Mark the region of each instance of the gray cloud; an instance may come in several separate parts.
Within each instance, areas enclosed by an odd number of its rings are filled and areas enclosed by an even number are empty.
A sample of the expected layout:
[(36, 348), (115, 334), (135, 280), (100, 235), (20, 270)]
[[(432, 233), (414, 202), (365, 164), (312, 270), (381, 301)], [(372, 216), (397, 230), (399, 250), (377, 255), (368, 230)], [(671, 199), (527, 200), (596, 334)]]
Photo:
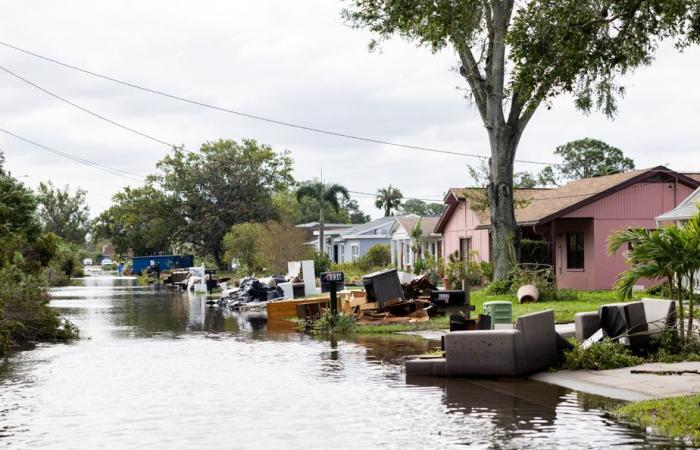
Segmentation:
[[(201, 1), (196, 3), (167, 1), (57, 2), (51, 1), (4, 2), (4, 27), (0, 38), (25, 48), (119, 78), (215, 104), (278, 119), (387, 140), (472, 153), (488, 154), (488, 140), (478, 116), (463, 98), (463, 83), (451, 68), (455, 62), (449, 50), (436, 55), (397, 39), (384, 44), (381, 53), (368, 53), (369, 33), (347, 27), (339, 18), (343, 3), (324, 0), (239, 2)], [(359, 191), (371, 192), (391, 182), (411, 196), (438, 198), (450, 187), (469, 184), (465, 165), (476, 160), (419, 152), (307, 133), (204, 109), (144, 93), (43, 62), (1, 47), (2, 64), (47, 88), (101, 114), (162, 139), (194, 149), (207, 139), (252, 137), (293, 154), (297, 179), (317, 177), (323, 164), (325, 177)], [(625, 150), (641, 167), (667, 163), (678, 170), (700, 169), (698, 118), (699, 91), (694, 86), (700, 52), (694, 48), (681, 55), (662, 45), (657, 63), (627, 78), (628, 91), (615, 121), (575, 111), (569, 98), (556, 99), (550, 110), (540, 109), (523, 137), (518, 158), (553, 161), (552, 149), (563, 142), (585, 136), (598, 137)], [(168, 149), (97, 120), (0, 73), (0, 125), (37, 141), (97, 162), (140, 174), (149, 173)], [(112, 194), (130, 182), (59, 158), (2, 135), (0, 145), (7, 152), (8, 166), (15, 174), (28, 174), (29, 186), (45, 180), (86, 187), (93, 215), (108, 206)], [(357, 197), (368, 213), (378, 215), (371, 198)], [(520, 165), (519, 169), (540, 169), (536, 166)]]

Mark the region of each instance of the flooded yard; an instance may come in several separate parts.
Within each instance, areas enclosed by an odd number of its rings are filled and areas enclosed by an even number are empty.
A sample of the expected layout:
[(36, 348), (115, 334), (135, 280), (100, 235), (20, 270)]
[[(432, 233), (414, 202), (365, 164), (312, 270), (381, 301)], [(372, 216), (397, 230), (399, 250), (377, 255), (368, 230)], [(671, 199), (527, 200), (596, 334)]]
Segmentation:
[(81, 328), (82, 340), (71, 345), (43, 345), (32, 351), (22, 352), (0, 363), (0, 448), (146, 448), (150, 449), (269, 448), (466, 448), (633, 448), (666, 446), (668, 442), (606, 419), (599, 406), (602, 400), (538, 382), (522, 380), (480, 380), (434, 379), (405, 380), (403, 358), (429, 350), (432, 344), (413, 336), (362, 336), (349, 340), (332, 341), (316, 339), (290, 330), (268, 330), (265, 319), (259, 315), (244, 316), (207, 306), (201, 297), (137, 286), (135, 280), (101, 275), (84, 278), (79, 285), (55, 290), (52, 304)]

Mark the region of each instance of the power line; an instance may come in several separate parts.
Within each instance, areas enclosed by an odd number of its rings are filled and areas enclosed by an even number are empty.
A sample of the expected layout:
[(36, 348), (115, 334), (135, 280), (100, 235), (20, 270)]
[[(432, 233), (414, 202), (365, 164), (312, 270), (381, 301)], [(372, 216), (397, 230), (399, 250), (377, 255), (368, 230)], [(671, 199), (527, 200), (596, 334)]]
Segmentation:
[[(410, 149), (420, 151), (483, 159), (488, 159), (488, 156), (433, 148), (399, 143), (378, 139), (371, 138), (288, 122), (258, 115), (243, 112), (213, 105), (150, 88), (78, 67), (64, 62), (29, 51), (5, 42), (0, 41), (1, 45), (52, 63), (129, 87), (202, 107), (273, 124), (331, 136), (378, 144)], [(559, 164), (530, 160), (514, 160), (520, 163), (557, 166)]]
[[(409, 197), (403, 197), (404, 199), (413, 200), (418, 200), (428, 202), (442, 203), (442, 200), (430, 199), (425, 198)], [(369, 193), (365, 192), (355, 191), (348, 190), (349, 193), (374, 197), (378, 197), (380, 195), (376, 193)]]
[(29, 139), (4, 129), (0, 128), (0, 131), (25, 142), (56, 155), (69, 159), (73, 161), (108, 173), (135, 181), (142, 182), (145, 178), (139, 175), (118, 169), (102, 165), (98, 163), (52, 148)]
[(92, 111), (44, 88), (35, 83), (0, 65), (0, 69), (10, 75), (32, 86), (40, 91), (65, 103), (111, 124), (133, 133), (151, 140), (163, 145), (173, 148), (174, 145), (160, 139), (139, 131), (117, 122), (102, 115)]

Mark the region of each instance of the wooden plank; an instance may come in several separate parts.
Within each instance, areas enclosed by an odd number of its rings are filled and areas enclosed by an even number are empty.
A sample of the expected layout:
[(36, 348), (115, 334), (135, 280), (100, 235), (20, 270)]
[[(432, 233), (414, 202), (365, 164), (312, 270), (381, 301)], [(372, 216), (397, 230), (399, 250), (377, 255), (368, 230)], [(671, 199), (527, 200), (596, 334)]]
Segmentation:
[(271, 302), (267, 303), (267, 312), (268, 320), (277, 320), (297, 317), (297, 305), (308, 304), (314, 304), (327, 305), (330, 300), (330, 296), (322, 296), (324, 297), (309, 298)]

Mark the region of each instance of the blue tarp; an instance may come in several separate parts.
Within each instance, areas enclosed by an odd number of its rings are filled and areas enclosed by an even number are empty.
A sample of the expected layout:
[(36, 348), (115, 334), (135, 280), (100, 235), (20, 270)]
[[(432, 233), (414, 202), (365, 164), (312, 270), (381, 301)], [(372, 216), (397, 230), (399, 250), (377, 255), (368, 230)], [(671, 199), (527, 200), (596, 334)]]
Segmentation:
[(161, 271), (182, 268), (188, 268), (194, 266), (194, 257), (191, 255), (153, 255), (151, 256), (136, 256), (132, 258), (132, 269), (134, 273), (141, 273), (152, 264), (156, 264), (159, 265)]

